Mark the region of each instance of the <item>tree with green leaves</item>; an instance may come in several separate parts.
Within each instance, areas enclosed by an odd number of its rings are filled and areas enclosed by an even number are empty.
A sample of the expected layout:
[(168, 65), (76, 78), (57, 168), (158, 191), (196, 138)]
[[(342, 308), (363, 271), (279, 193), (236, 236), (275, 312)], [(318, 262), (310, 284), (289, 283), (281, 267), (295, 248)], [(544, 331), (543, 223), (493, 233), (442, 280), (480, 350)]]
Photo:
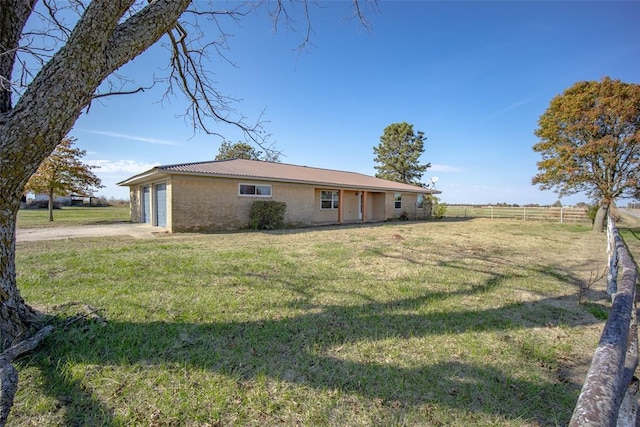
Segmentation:
[(280, 152), (270, 148), (265, 150), (265, 153), (255, 148), (251, 145), (245, 142), (232, 143), (227, 141), (223, 141), (214, 160), (240, 159), (255, 160), (260, 160), (272, 162), (278, 162), (279, 160)]
[(87, 151), (74, 147), (75, 139), (66, 137), (40, 165), (36, 172), (32, 175), (25, 187), (25, 191), (37, 194), (46, 194), (48, 198), (49, 221), (53, 221), (54, 196), (67, 196), (71, 194), (84, 195), (93, 195), (93, 189), (102, 188), (101, 181), (91, 170), (98, 167), (82, 163), (81, 158), (85, 156)]
[(533, 185), (539, 184), (541, 190), (554, 189), (561, 196), (584, 192), (599, 208), (594, 221), (593, 231), (601, 232), (611, 205), (618, 198), (637, 198), (640, 179), (640, 85), (628, 83), (606, 77), (599, 81), (584, 81), (576, 83), (560, 95), (553, 98), (548, 108), (540, 118), (535, 135), (541, 140), (532, 147), (534, 151), (541, 153), (543, 159), (537, 163), (539, 172), (532, 180)]
[(414, 132), (412, 124), (403, 122), (389, 125), (384, 130), (383, 134), (380, 138), (380, 144), (373, 149), (376, 157), (374, 161), (379, 164), (374, 167), (377, 170), (376, 177), (404, 183), (422, 186), (420, 180), (427, 169), (431, 166), (430, 163), (420, 164), (420, 158), (424, 151), (424, 133), (420, 131)]

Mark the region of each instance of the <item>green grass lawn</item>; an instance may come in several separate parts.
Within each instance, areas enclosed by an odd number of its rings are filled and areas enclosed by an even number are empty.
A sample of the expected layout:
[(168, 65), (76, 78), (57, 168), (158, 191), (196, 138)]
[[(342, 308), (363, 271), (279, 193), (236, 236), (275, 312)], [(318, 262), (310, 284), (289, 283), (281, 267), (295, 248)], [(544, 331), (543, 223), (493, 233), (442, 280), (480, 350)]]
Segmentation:
[[(137, 241), (129, 237), (17, 243), (18, 282), (24, 299), (46, 312), (58, 327), (42, 346), (18, 361), (20, 386), (10, 418), (10, 425), (153, 425), (265, 425), (376, 426), (385, 425), (462, 426), (476, 425), (531, 426), (567, 425), (603, 324), (576, 300), (579, 287), (606, 264), (605, 236), (592, 234), (588, 226), (476, 219), (467, 221), (394, 223), (354, 227), (333, 227), (271, 232), (169, 236)], [(588, 297), (592, 304), (608, 305), (604, 282), (591, 286)], [(84, 314), (83, 304), (89, 304), (107, 321), (105, 326)]]
[(130, 221), (130, 211), (129, 206), (111, 206), (107, 207), (63, 207), (60, 209), (55, 209), (53, 213), (54, 221), (50, 223), (47, 209), (22, 209), (18, 212), (17, 227), (22, 228), (55, 227), (62, 226), (66, 227), (73, 226), (105, 224)]

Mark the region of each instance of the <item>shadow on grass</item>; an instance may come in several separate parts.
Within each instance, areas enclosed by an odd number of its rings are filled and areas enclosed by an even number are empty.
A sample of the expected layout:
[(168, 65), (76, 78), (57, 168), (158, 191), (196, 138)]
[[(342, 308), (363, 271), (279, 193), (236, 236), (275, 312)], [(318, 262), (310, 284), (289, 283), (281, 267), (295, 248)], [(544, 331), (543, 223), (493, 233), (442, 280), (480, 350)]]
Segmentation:
[(627, 232), (633, 236), (636, 240), (640, 240), (640, 229), (636, 228), (622, 228), (621, 226), (620, 230), (624, 232)]
[[(69, 360), (74, 364), (150, 366), (177, 363), (248, 380), (264, 375), (272, 379), (322, 390), (333, 389), (381, 401), (385, 406), (405, 408), (428, 403), (470, 412), (482, 412), (511, 419), (523, 419), (544, 425), (567, 424), (580, 384), (542, 381), (526, 381), (509, 375), (493, 366), (468, 363), (453, 355), (446, 361), (409, 367), (374, 361), (356, 361), (339, 357), (342, 346), (393, 338), (407, 339), (458, 334), (469, 332), (503, 331), (507, 341), (510, 330), (560, 323), (570, 326), (586, 324), (571, 311), (545, 302), (507, 304), (499, 308), (479, 310), (461, 308), (456, 311), (416, 314), (427, 305), (446, 296), (441, 293), (426, 293), (421, 296), (382, 303), (374, 302), (356, 306), (327, 306), (313, 312), (283, 319), (242, 322), (207, 323), (152, 322), (148, 323), (110, 322), (104, 327), (88, 321), (57, 329), (33, 357), (23, 365), (37, 368), (43, 377), (44, 389), (64, 407), (65, 425), (120, 425), (113, 409), (107, 407), (79, 380), (60, 369)], [(485, 292), (504, 278), (496, 275), (468, 293)], [(64, 319), (52, 317), (53, 322), (62, 323)]]
[[(368, 228), (383, 227), (393, 225), (403, 225), (428, 224), (454, 222), (465, 222), (475, 219), (471, 217), (449, 217), (439, 219), (429, 219), (409, 220), (405, 221), (399, 220), (375, 221), (370, 222), (352, 221), (348, 221), (341, 224), (331, 223), (321, 224), (306, 226), (298, 226), (289, 228), (273, 230), (262, 230), (259, 232), (270, 234), (295, 234), (319, 231), (341, 230), (348, 229)], [(243, 230), (240, 232), (254, 232), (257, 230)], [(230, 232), (224, 231), (225, 235)]]

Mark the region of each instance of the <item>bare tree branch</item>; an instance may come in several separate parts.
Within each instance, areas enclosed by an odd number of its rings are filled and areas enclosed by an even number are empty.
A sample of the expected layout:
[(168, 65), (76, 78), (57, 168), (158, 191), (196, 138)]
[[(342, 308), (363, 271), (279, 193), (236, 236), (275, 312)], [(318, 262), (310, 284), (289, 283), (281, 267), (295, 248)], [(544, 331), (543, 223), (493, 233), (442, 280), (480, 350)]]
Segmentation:
[(206, 48), (217, 44), (211, 43), (203, 47), (190, 48), (189, 34), (182, 24), (178, 24), (167, 34), (170, 40), (171, 56), (171, 72), (169, 76), (169, 84), (165, 96), (172, 93), (174, 84), (189, 98), (190, 104), (184, 115), (190, 118), (193, 129), (199, 128), (210, 134), (221, 136), (219, 132), (212, 131), (207, 123), (208, 119), (236, 126), (242, 130), (248, 138), (256, 142), (260, 141), (259, 131), (262, 123), (259, 119), (254, 125), (248, 125), (242, 115), (234, 117), (235, 111), (231, 105), (239, 100), (221, 94), (215, 87), (216, 83), (209, 72), (204, 68), (203, 59), (207, 58)]
[[(354, 17), (357, 18), (361, 25), (368, 31), (372, 31), (372, 26), (368, 20), (366, 14), (361, 6), (363, 2), (360, 0), (353, 0), (354, 6)], [(378, 12), (378, 7), (377, 0), (371, 0), (369, 1), (365, 0), (364, 3), (370, 6), (373, 12)]]
[(34, 349), (54, 330), (53, 326), (47, 325), (41, 329), (31, 338), (21, 341), (0, 354), (0, 426), (4, 426), (9, 415), (18, 386), (18, 375), (16, 370), (12, 365), (13, 360), (21, 355)]
[[(107, 97), (113, 96), (126, 95), (130, 95), (152, 89), (158, 81), (154, 81), (150, 86), (143, 87), (141, 86), (135, 89), (129, 90), (110, 90), (109, 92), (101, 93), (97, 93), (93, 95), (92, 100), (96, 100)], [(86, 108), (87, 113), (90, 111), (91, 103), (89, 103)]]

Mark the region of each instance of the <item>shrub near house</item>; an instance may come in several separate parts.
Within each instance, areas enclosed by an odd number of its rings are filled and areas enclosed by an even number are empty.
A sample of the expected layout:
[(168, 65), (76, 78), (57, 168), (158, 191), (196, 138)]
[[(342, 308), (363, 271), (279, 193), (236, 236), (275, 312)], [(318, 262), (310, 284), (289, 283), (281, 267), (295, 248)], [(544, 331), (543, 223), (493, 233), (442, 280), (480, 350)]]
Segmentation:
[(286, 209), (286, 203), (273, 201), (255, 201), (251, 207), (249, 227), (253, 229), (261, 230), (280, 229), (285, 226), (284, 220), (284, 216)]

